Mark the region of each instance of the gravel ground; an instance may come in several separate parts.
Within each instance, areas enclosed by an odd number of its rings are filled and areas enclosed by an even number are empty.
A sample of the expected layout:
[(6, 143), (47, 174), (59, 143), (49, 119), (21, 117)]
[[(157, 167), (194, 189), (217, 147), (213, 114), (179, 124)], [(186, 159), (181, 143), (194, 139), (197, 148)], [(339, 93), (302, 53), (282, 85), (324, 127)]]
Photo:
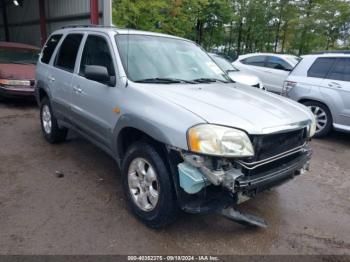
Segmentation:
[[(258, 215), (266, 219), (269, 225), (267, 229), (248, 229), (216, 215), (197, 216), (184, 214), (176, 223), (160, 231), (148, 229), (131, 215), (127, 208), (122, 191), (117, 166), (110, 157), (83, 139), (71, 133), (67, 142), (54, 146), (46, 143), (42, 137), (38, 119), (38, 111), (35, 104), (0, 103), (0, 254), (204, 254), (350, 254), (350, 134), (333, 133), (329, 138), (312, 141), (314, 153), (310, 172), (274, 190), (261, 194), (259, 198), (249, 201), (242, 205), (242, 210)], [(60, 178), (55, 175), (56, 171), (62, 172), (65, 176)]]

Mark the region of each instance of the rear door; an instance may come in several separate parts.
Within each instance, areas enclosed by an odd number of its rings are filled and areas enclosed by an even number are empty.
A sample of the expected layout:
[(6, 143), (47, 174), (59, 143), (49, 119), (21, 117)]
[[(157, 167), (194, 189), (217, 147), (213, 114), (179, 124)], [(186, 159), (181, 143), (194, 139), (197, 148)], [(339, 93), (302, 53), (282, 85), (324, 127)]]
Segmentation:
[(333, 119), (335, 124), (347, 126), (350, 130), (350, 57), (338, 57), (326, 77), (322, 82), (321, 87), (322, 85), (321, 91), (323, 95), (328, 101), (332, 101), (333, 107), (337, 110), (333, 114)]
[(101, 33), (94, 33), (87, 36), (82, 53), (78, 73), (74, 75), (73, 96), (73, 104), (72, 108), (75, 123), (79, 129), (100, 143), (108, 147), (112, 138), (112, 130), (117, 120), (118, 114), (115, 112), (116, 102), (119, 99), (118, 88), (110, 86), (105, 83), (95, 81), (85, 78), (84, 74), (86, 65), (96, 65), (106, 67), (111, 78), (116, 78), (115, 63), (112, 50), (113, 50), (108, 36)]
[(50, 36), (42, 50), (40, 57), (36, 66), (36, 74), (35, 79), (36, 77), (37, 85), (38, 87), (42, 87), (46, 89), (52, 89), (52, 83), (49, 78), (50, 74), (48, 74), (50, 66), (50, 61), (54, 59), (52, 58), (57, 47), (63, 35), (61, 34), (55, 34), (51, 36)]
[(266, 65), (266, 80), (265, 80), (268, 91), (274, 92), (279, 94), (282, 92), (283, 84), (288, 75), (293, 68), (291, 65), (284, 60), (276, 56), (267, 56)]
[(79, 33), (71, 33), (66, 36), (60, 46), (56, 56), (52, 67), (48, 71), (48, 76), (47, 76), (49, 83), (51, 83), (52, 104), (58, 117), (70, 120), (71, 114), (72, 90), (72, 81), (74, 69), (76, 64), (76, 60), (79, 48), (83, 38), (83, 34)]

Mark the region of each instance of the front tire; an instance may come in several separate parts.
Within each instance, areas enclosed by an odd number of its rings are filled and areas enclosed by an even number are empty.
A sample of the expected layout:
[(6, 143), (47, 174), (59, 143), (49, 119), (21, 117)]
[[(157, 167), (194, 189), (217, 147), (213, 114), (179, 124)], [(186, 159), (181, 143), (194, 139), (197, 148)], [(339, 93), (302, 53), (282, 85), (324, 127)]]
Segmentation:
[(52, 108), (49, 100), (46, 96), (42, 101), (40, 105), (40, 113), (41, 127), (44, 138), (50, 143), (54, 144), (55, 143), (63, 142), (66, 138), (68, 131), (66, 128), (60, 128), (58, 125), (57, 120), (53, 114)]
[(164, 161), (155, 147), (145, 142), (137, 142), (128, 149), (122, 165), (122, 182), (125, 195), (129, 206), (134, 215), (146, 225), (153, 228), (160, 228), (172, 222), (176, 219), (178, 210), (174, 188), (170, 173), (168, 170)]
[(317, 126), (316, 128), (316, 132), (314, 136), (316, 138), (320, 138), (325, 136), (329, 134), (329, 133), (332, 129), (332, 125), (333, 121), (331, 113), (327, 106), (321, 103), (314, 101), (309, 101), (304, 103), (304, 105), (308, 107), (312, 112), (314, 115), (316, 119)]

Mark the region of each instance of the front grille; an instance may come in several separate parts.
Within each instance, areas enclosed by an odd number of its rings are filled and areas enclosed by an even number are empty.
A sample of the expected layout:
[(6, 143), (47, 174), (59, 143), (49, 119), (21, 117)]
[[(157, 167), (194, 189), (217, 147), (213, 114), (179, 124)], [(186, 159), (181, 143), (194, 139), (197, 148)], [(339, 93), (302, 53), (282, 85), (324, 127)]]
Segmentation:
[(257, 135), (251, 137), (255, 151), (255, 155), (253, 161), (259, 161), (267, 158), (272, 157), (285, 152), (289, 150), (293, 149), (302, 145), (306, 142), (307, 138), (307, 132), (306, 128), (298, 130), (283, 133), (264, 135)]
[(300, 156), (300, 153), (295, 153), (281, 158), (268, 163), (257, 166), (258, 165), (253, 162), (262, 161), (258, 163), (264, 162), (263, 160), (274, 157), (281, 154), (299, 147), (305, 144), (307, 140), (307, 132), (306, 128), (299, 130), (276, 134), (262, 135), (251, 136), (251, 138), (255, 152), (254, 157), (244, 162), (248, 164), (251, 163), (251, 170), (244, 167), (243, 166), (242, 170), (245, 175), (255, 175), (269, 170), (282, 165)]

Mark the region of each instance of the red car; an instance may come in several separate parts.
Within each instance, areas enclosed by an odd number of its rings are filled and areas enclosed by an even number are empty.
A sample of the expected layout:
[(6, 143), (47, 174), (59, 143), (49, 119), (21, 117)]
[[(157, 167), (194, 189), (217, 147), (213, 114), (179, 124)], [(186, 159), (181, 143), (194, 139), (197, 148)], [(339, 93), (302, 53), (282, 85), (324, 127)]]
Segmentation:
[(0, 96), (13, 97), (34, 97), (35, 75), (35, 68), (39, 53), (40, 49), (34, 46), (18, 43), (4, 42), (0, 42)]

